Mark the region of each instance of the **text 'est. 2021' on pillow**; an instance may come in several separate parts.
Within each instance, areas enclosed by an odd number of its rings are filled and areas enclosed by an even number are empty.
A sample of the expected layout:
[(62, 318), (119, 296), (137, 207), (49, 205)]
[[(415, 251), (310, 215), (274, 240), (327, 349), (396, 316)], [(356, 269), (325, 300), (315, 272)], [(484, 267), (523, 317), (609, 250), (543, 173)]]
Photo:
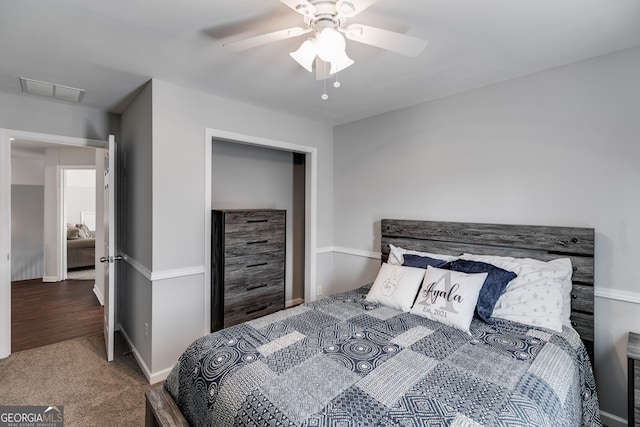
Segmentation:
[(479, 294), (488, 273), (479, 273), (471, 274), (432, 267), (428, 265), (420, 292), (410, 313), (422, 316), (470, 333), (469, 329), (474, 313)]
[(394, 265), (384, 263), (381, 266), (377, 276), (365, 300), (381, 304), (407, 312), (411, 309), (417, 293), (425, 273), (424, 269)]

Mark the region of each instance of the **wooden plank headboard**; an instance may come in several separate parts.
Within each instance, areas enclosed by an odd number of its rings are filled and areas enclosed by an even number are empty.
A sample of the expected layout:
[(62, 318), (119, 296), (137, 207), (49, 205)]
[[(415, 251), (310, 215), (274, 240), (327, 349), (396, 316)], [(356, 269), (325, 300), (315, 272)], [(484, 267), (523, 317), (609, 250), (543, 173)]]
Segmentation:
[(381, 249), (383, 262), (387, 260), (389, 252), (389, 244), (409, 249), (453, 255), (459, 255), (465, 252), (483, 255), (491, 254), (500, 256), (527, 257), (546, 261), (557, 258), (570, 257), (573, 267), (573, 277), (571, 323), (579, 333), (593, 361), (594, 320), (594, 228), (543, 226), (509, 225), (409, 220), (383, 219), (381, 223)]

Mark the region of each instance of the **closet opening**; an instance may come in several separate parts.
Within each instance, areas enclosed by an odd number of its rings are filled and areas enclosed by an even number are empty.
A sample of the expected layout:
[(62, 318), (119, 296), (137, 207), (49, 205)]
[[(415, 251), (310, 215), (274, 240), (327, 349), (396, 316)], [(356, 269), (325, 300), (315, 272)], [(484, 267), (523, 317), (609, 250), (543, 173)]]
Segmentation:
[(305, 299), (305, 187), (306, 161), (305, 154), (271, 148), (243, 144), (232, 141), (213, 139), (212, 148), (211, 209), (221, 210), (238, 209), (242, 210), (261, 209), (273, 209), (286, 211), (285, 307), (289, 307), (303, 303)]
[(212, 237), (212, 209), (243, 209), (262, 208), (281, 209), (285, 203), (288, 211), (287, 232), (287, 264), (285, 296), (286, 307), (316, 300), (317, 295), (316, 276), (316, 227), (317, 181), (317, 148), (215, 129), (207, 128), (205, 132), (204, 148), (205, 156), (205, 216), (204, 230), (205, 276), (203, 294), (203, 306), (205, 314), (204, 333), (208, 334), (211, 329)]

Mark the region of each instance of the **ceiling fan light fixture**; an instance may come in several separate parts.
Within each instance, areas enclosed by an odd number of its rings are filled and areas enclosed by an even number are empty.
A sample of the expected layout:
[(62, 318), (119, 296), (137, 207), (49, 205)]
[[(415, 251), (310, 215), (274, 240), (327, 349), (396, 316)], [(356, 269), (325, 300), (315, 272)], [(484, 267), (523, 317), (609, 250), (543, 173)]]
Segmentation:
[(345, 50), (346, 48), (346, 42), (343, 36), (333, 28), (324, 28), (318, 36), (317, 45), (317, 54), (324, 62), (331, 62), (340, 58), (344, 55), (346, 56)]
[(354, 64), (354, 61), (348, 57), (345, 51), (342, 51), (341, 54), (337, 55), (331, 62), (330, 74), (332, 75), (341, 71)]
[(316, 44), (311, 39), (307, 39), (295, 52), (290, 52), (290, 56), (300, 64), (304, 68), (311, 73), (313, 69), (313, 63), (315, 59), (317, 53)]

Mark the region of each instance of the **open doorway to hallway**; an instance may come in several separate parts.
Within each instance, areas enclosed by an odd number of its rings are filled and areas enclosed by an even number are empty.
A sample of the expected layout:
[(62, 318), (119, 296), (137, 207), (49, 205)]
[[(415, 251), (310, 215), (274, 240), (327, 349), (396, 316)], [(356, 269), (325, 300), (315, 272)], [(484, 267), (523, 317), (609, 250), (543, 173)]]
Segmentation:
[[(52, 143), (16, 140), (11, 143), (11, 327), (11, 350), (15, 352), (82, 336), (96, 334), (102, 332), (103, 308), (95, 291), (95, 242), (96, 180), (95, 169), (96, 149), (88, 147), (71, 147)], [(67, 224), (72, 224), (76, 231), (72, 232)], [(85, 226), (81, 234), (76, 226)], [(83, 242), (69, 244), (82, 238)], [(66, 268), (71, 267), (71, 278)]]

